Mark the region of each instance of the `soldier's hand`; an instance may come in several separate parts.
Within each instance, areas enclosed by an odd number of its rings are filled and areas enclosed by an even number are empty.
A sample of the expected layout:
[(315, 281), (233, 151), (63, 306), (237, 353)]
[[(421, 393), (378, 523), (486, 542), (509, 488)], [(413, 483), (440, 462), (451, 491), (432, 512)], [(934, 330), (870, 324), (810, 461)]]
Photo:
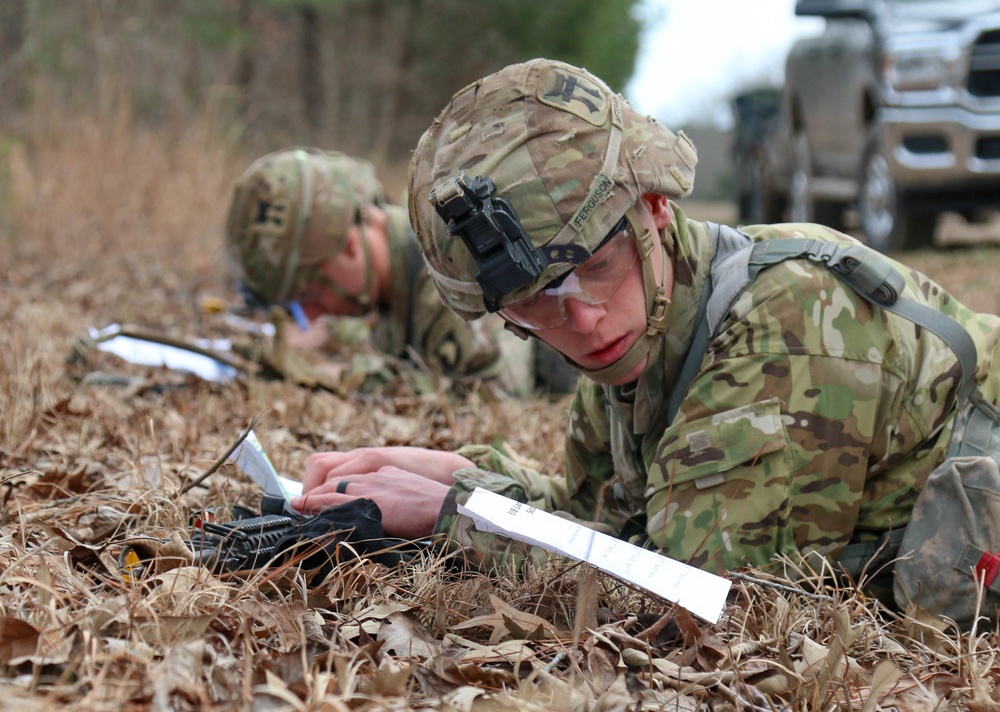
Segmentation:
[(304, 512), (315, 512), (327, 507), (337, 506), (358, 498), (372, 499), (381, 509), (384, 532), (388, 535), (408, 539), (419, 539), (433, 534), (438, 515), (450, 488), (448, 485), (430, 480), (423, 476), (392, 466), (384, 466), (376, 471), (362, 472), (327, 479), (319, 485), (308, 488), (302, 497), (293, 498), (291, 504), (296, 510)]
[(311, 351), (316, 351), (322, 348), (329, 340), (327, 330), (321, 322), (316, 322), (308, 331), (304, 331), (297, 324), (287, 324), (285, 337), (289, 346), (296, 349)]
[(453, 474), (456, 470), (476, 466), (470, 460), (452, 452), (431, 450), (415, 447), (382, 447), (378, 448), (361, 448), (345, 452), (332, 452), (316, 453), (309, 458), (303, 480), (303, 492), (307, 494), (330, 480), (337, 481), (346, 477), (376, 472), (384, 467), (395, 467), (448, 486), (454, 484)]

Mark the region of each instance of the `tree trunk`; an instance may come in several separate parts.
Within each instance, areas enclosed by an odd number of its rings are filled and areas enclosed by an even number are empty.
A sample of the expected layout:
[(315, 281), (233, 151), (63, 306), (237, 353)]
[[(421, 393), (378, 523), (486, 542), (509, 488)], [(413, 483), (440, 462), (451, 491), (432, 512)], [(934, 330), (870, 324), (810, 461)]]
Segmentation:
[(239, 28), (249, 39), (240, 45), (235, 72), (234, 83), (237, 96), (238, 113), (242, 115), (247, 113), (250, 107), (253, 86), (256, 76), (255, 47), (257, 40), (251, 9), (252, 0), (238, 0), (237, 9), (237, 20)]
[(323, 74), (321, 70), (321, 37), (319, 12), (313, 7), (303, 7), (300, 11), (302, 42), (300, 73), (304, 115), (307, 131), (307, 138), (310, 143), (314, 143), (318, 140), (321, 127), (324, 108)]
[[(404, 123), (403, 113), (408, 106), (405, 95), (411, 85), (412, 64), (415, 60), (410, 30), (421, 17), (420, 0), (396, 1), (388, 12), (392, 19), (382, 25), (381, 47), (386, 48), (384, 74), (385, 80), (381, 88), (378, 116), (373, 117), (374, 134), (373, 147), (373, 160), (384, 162), (400, 148), (397, 144), (400, 126)], [(402, 150), (405, 156), (405, 146)]]
[(22, 69), (26, 62), (26, 35), (25, 26), (26, 0), (3, 0), (0, 4), (0, 97), (3, 103), (3, 108), (9, 111), (17, 108), (20, 103), (24, 86)]

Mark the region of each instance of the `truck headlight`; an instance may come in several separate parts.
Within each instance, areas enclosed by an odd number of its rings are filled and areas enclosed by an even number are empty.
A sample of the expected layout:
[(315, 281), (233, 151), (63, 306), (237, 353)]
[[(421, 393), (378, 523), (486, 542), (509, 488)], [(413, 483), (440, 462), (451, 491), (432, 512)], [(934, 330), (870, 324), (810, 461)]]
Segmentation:
[(886, 54), (883, 67), (884, 77), (888, 85), (897, 92), (914, 91), (930, 91), (954, 82), (958, 68), (958, 58), (955, 53), (942, 49), (925, 49), (919, 50), (900, 50)]

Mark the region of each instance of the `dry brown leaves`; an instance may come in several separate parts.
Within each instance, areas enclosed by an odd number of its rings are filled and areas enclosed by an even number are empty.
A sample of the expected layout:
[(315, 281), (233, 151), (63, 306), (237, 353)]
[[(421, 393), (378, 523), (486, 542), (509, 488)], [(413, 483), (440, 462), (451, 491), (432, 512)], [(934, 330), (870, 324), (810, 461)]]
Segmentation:
[[(200, 306), (211, 298), (231, 298), (221, 270), (220, 235), (229, 182), (243, 163), (225, 154), (210, 130), (158, 137), (117, 114), (106, 121), (84, 119), (78, 129), (14, 154), (11, 213), (18, 228), (0, 235), (0, 503), (0, 705), (23, 710), (69, 707), (91, 710), (187, 709), (688, 710), (929, 710), (960, 706), (973, 711), (1000, 710), (998, 638), (991, 630), (966, 637), (923, 620), (896, 621), (854, 589), (811, 591), (809, 579), (793, 586), (763, 571), (736, 581), (723, 621), (713, 626), (594, 571), (557, 561), (526, 576), (455, 571), (447, 559), (431, 556), (397, 570), (355, 561), (312, 588), (294, 571), (231, 578), (186, 565), (128, 584), (116, 560), (123, 541), (135, 535), (165, 537), (186, 531), (190, 514), (204, 507), (254, 502), (259, 491), (228, 465), (182, 496), (181, 490), (213, 464), (254, 416), (263, 418), (257, 431), (279, 471), (296, 477), (310, 452), (367, 445), (406, 444), (443, 448), (498, 440), (547, 471), (559, 471), (564, 402), (507, 402), (480, 390), (456, 400), (443, 387), (427, 395), (392, 389), (375, 396), (312, 390), (255, 377), (220, 386), (162, 371), (106, 361), (82, 365), (123, 378), (80, 381), (81, 365), (66, 362), (87, 327), (122, 322), (176, 337), (218, 336), (222, 327)], [(951, 288), (971, 303), (995, 297), (995, 290), (961, 292), (994, 283), (998, 254), (980, 250), (914, 258), (961, 280)], [(99, 157), (109, 178), (92, 179)], [(143, 166), (164, 166), (153, 182)]]

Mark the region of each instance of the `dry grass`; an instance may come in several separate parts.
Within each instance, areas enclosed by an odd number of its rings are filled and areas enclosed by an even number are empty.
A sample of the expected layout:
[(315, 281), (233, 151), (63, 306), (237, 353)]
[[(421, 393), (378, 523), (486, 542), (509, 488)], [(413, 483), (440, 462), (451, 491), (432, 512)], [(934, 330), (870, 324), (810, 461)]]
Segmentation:
[[(230, 296), (221, 272), (220, 230), (229, 184), (246, 159), (231, 153), (211, 117), (183, 132), (138, 127), (127, 111), (116, 110), (42, 125), (7, 155), (2, 255), (0, 282), (0, 478), (3, 504), (0, 537), (0, 680), (4, 704), (13, 709), (230, 709), (373, 710), (864, 709), (997, 709), (998, 639), (991, 631), (968, 636), (894, 618), (851, 588), (810, 593), (810, 577), (793, 587), (762, 571), (736, 581), (723, 622), (713, 627), (589, 569), (555, 564), (525, 577), (455, 573), (444, 559), (431, 557), (396, 572), (368, 563), (348, 563), (321, 584), (310, 587), (295, 570), (265, 571), (249, 577), (217, 577), (198, 567), (180, 567), (141, 582), (125, 582), (115, 559), (126, 537), (184, 531), (189, 515), (201, 506), (255, 501), (256, 489), (228, 466), (183, 496), (181, 487), (211, 466), (254, 415), (264, 418), (257, 430), (279, 470), (295, 475), (315, 449), (407, 443), (445, 448), (503, 438), (514, 451), (558, 471), (564, 403), (498, 401), (481, 392), (465, 400), (397, 392), (397, 399), (313, 391), (255, 378), (214, 386), (154, 370), (118, 367), (133, 378), (128, 386), (84, 385), (67, 358), (87, 327), (122, 321), (176, 336), (217, 334), (220, 323), (200, 308), (205, 297)], [(999, 308), (991, 283), (999, 255), (985, 250), (915, 255), (911, 261), (941, 278), (971, 305)]]

